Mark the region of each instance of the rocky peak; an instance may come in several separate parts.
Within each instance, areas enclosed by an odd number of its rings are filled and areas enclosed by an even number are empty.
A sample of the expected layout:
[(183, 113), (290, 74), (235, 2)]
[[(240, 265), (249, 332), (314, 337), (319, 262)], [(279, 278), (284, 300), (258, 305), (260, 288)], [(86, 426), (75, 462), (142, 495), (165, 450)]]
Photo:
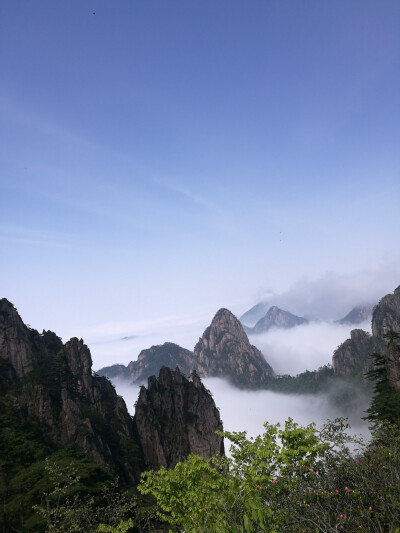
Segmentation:
[(382, 337), (391, 330), (397, 333), (400, 333), (400, 286), (395, 289), (394, 294), (389, 294), (383, 297), (373, 311), (372, 322), (372, 335)]
[(289, 329), (298, 325), (308, 324), (308, 320), (302, 317), (299, 317), (287, 311), (283, 310), (276, 306), (272, 306), (268, 311), (265, 316), (260, 319), (253, 328), (247, 328), (247, 332), (253, 334), (257, 334), (262, 333), (267, 331), (272, 327)]
[(0, 351), (1, 357), (10, 363), (17, 377), (21, 378), (33, 370), (34, 356), (31, 343), (29, 330), (22, 321), (15, 307), (5, 298), (0, 300)]
[(203, 335), (199, 340), (194, 349), (194, 358), (197, 364), (197, 371), (202, 376), (215, 376), (226, 377), (235, 384), (242, 387), (257, 387), (267, 382), (274, 374), (272, 369), (258, 349), (251, 345), (240, 321), (227, 309), (220, 309), (214, 317), (210, 326), (205, 330)]
[[(128, 457), (125, 450), (138, 447), (134, 435), (134, 426), (123, 399), (118, 396), (109, 381), (92, 373), (92, 360), (89, 350), (82, 340), (74, 338), (64, 345), (58, 336), (45, 330), (42, 334), (24, 325), (16, 310), (7, 300), (3, 299), (0, 303), (0, 378), (2, 397), (5, 404), (12, 402), (17, 410), (15, 416), (32, 421), (40, 427), (45, 440), (55, 446), (73, 444), (82, 450), (86, 456), (128, 481), (136, 480), (140, 469), (140, 455)], [(10, 387), (13, 391), (13, 398), (7, 396)]]
[(75, 338), (71, 338), (65, 345), (65, 350), (66, 360), (69, 368), (72, 373), (82, 376), (91, 375), (92, 371), (92, 360), (90, 351), (84, 343), (82, 339)]
[(157, 345), (141, 351), (136, 361), (129, 363), (128, 368), (130, 379), (135, 382), (147, 380), (149, 376), (158, 374), (162, 366), (173, 368), (179, 367), (181, 372), (188, 376), (194, 367), (193, 356), (193, 352), (170, 342), (167, 342), (161, 345)]
[(161, 367), (159, 377), (151, 376), (148, 380), (147, 389), (142, 385), (136, 407), (134, 419), (147, 467), (172, 467), (187, 457), (191, 453), (197, 454), (205, 458), (209, 458), (216, 454), (224, 452), (223, 439), (214, 433), (217, 429), (222, 431), (222, 423), (220, 419), (219, 412), (210, 394), (201, 382), (200, 378), (195, 373), (189, 381), (177, 368), (173, 371), (166, 367)]
[(385, 343), (382, 339), (375, 337), (361, 329), (355, 329), (351, 331), (350, 338), (343, 342), (335, 351), (332, 358), (332, 364), (335, 374), (340, 377), (346, 378), (359, 374), (360, 379), (372, 368), (373, 360), (370, 355), (385, 349)]
[(350, 376), (357, 372), (362, 376), (372, 368), (373, 364), (372, 353), (385, 353), (387, 342), (384, 336), (390, 331), (400, 333), (400, 286), (392, 293), (383, 297), (375, 307), (373, 311), (372, 320), (372, 336), (359, 328), (351, 332), (351, 338), (342, 343), (333, 354), (333, 367), (336, 375), (343, 377)]
[(348, 314), (344, 317), (340, 319), (335, 321), (336, 323), (344, 325), (355, 325), (360, 324), (365, 321), (369, 319), (372, 315), (374, 307), (373, 305), (358, 305), (351, 309)]

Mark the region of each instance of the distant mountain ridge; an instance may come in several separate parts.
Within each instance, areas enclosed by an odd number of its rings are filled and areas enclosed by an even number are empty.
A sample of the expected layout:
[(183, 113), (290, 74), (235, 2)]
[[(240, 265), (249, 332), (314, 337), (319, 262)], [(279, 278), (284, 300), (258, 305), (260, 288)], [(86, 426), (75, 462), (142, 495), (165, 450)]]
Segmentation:
[(351, 309), (347, 315), (340, 319), (334, 322), (343, 325), (357, 325), (362, 323), (371, 318), (372, 318), (373, 311), (375, 306), (372, 304), (368, 305), (358, 305)]
[(300, 317), (281, 309), (276, 306), (271, 306), (265, 316), (258, 320), (254, 327), (251, 328), (246, 326), (244, 328), (247, 334), (258, 334), (267, 332), (270, 329), (274, 327), (288, 329), (300, 325), (308, 324), (309, 322), (306, 318)]
[[(372, 361), (371, 354), (376, 351), (383, 353), (386, 348), (384, 334), (390, 330), (400, 333), (400, 286), (392, 294), (388, 294), (374, 307), (372, 319), (372, 334), (359, 329), (352, 330), (349, 340), (345, 340), (332, 354), (332, 366), (329, 363), (317, 370), (304, 372), (295, 376), (276, 376), (273, 370), (259, 350), (250, 344), (246, 331), (254, 330), (243, 325), (228, 309), (220, 309), (192, 352), (171, 343), (153, 347), (141, 352), (140, 361), (130, 363), (127, 368), (118, 364), (98, 371), (108, 376), (119, 375), (140, 381), (146, 378), (147, 369), (154, 368), (160, 363), (170, 367), (176, 364), (190, 374), (193, 370), (203, 377), (217, 376), (228, 379), (231, 383), (239, 387), (253, 389), (269, 389), (282, 392), (309, 393), (326, 392), (333, 383), (342, 380), (347, 381), (349, 387), (360, 387), (365, 389), (364, 373), (371, 368)], [(307, 324), (308, 320), (272, 306), (269, 311), (268, 328), (272, 323), (277, 327), (292, 327), (296, 325)], [(367, 306), (358, 306), (345, 316), (346, 320), (358, 320), (368, 312)]]
[(249, 327), (253, 327), (262, 317), (264, 317), (268, 310), (272, 306), (267, 302), (259, 302), (250, 309), (241, 315), (239, 319), (241, 323)]
[(237, 386), (253, 388), (265, 385), (274, 375), (272, 367), (268, 364), (263, 355), (256, 347), (251, 345), (240, 321), (228, 309), (220, 309), (214, 317), (210, 325), (204, 332), (192, 352), (172, 343), (166, 343), (143, 350), (139, 355), (137, 361), (131, 361), (128, 366), (116, 365), (102, 368), (97, 372), (110, 378), (121, 377), (130, 380), (134, 383), (139, 383), (144, 381), (158, 369), (162, 366), (173, 368), (178, 366), (183, 374), (189, 375), (194, 371), (201, 377), (224, 377)]
[[(67, 445), (79, 449), (86, 457), (119, 477), (127, 484), (134, 485), (138, 482), (141, 472), (147, 467), (171, 466), (186, 458), (189, 453), (196, 453), (208, 458), (223, 450), (222, 438), (215, 435), (215, 430), (222, 429), (219, 413), (210, 394), (196, 375), (186, 380), (178, 370), (160, 369), (148, 380), (148, 388), (142, 387), (133, 418), (129, 413), (122, 397), (118, 395), (109, 380), (92, 371), (92, 361), (90, 351), (81, 339), (73, 338), (64, 344), (55, 333), (48, 331), (39, 332), (26, 326), (15, 308), (6, 298), (0, 300), (0, 412), (2, 416), (1, 435), (11, 434), (16, 424), (18, 431), (26, 427), (35, 427), (35, 432), (29, 436), (51, 452)], [(149, 434), (158, 436), (158, 452), (150, 456), (147, 447)], [(4, 459), (5, 447), (1, 441), (0, 452), (0, 465)]]

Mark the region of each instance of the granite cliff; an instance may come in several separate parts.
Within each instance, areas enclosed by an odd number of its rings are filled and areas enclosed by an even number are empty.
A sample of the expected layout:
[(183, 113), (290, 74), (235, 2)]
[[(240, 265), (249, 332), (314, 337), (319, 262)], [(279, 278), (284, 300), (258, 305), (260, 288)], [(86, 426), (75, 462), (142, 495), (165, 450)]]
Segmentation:
[(275, 376), (272, 368), (266, 361), (262, 353), (255, 347), (251, 345), (240, 321), (228, 309), (220, 309), (216, 314), (210, 325), (204, 332), (192, 352), (172, 343), (167, 343), (144, 350), (139, 354), (137, 361), (130, 362), (128, 366), (116, 365), (100, 369), (99, 374), (112, 378), (117, 377), (127, 378), (134, 382), (144, 382), (150, 375), (158, 373), (159, 369), (163, 366), (174, 369), (177, 365), (181, 372), (188, 376), (194, 371), (201, 377), (223, 377), (239, 387), (262, 388)]
[(134, 426), (123, 399), (117, 395), (114, 388), (106, 378), (95, 375), (92, 371), (92, 362), (90, 352), (81, 339), (73, 338), (65, 344), (54, 333), (44, 330), (42, 334), (24, 325), (16, 310), (9, 301), (3, 298), (0, 302), (0, 356), (6, 369), (2, 374), (3, 403), (12, 403), (16, 416), (22, 419), (33, 421), (40, 427), (44, 439), (49, 440), (53, 446), (64, 446), (72, 443), (82, 450), (88, 458), (123, 478), (130, 483), (136, 482), (141, 468), (141, 454), (134, 435)]
[(373, 358), (370, 356), (375, 352), (383, 354), (386, 351), (387, 341), (383, 336), (390, 331), (400, 333), (400, 286), (392, 293), (383, 297), (374, 308), (372, 315), (372, 320), (371, 325), (372, 335), (360, 329), (351, 330), (351, 337), (342, 343), (333, 354), (332, 363), (335, 374), (340, 377), (348, 377), (355, 374), (359, 374), (361, 379), (363, 375), (371, 369), (373, 364)]
[(121, 365), (114, 365), (100, 369), (99, 373), (110, 378), (121, 378), (130, 380), (133, 383), (145, 383), (150, 376), (158, 374), (162, 366), (166, 366), (172, 369), (178, 366), (181, 372), (187, 376), (194, 370), (195, 366), (193, 359), (193, 352), (190, 351), (170, 342), (167, 342), (161, 345), (155, 345), (149, 348), (141, 351), (136, 361), (130, 362), (127, 366)]
[(274, 376), (274, 371), (257, 348), (251, 345), (240, 321), (228, 309), (220, 309), (213, 319), (211, 324), (204, 332), (194, 349), (194, 358), (197, 365), (196, 370), (201, 377), (224, 377), (237, 386), (244, 388), (257, 388), (264, 387)]
[(190, 379), (185, 378), (181, 373), (178, 367), (173, 371), (166, 367), (162, 367), (157, 380), (155, 376), (148, 378), (148, 387), (141, 387), (134, 418), (147, 468), (153, 468), (158, 466), (173, 467), (190, 453), (199, 455), (205, 458), (211, 457), (217, 453), (224, 454), (223, 438), (215, 433), (216, 429), (222, 431), (222, 424), (219, 413), (209, 392), (205, 388), (197, 374), (193, 373)]
[[(180, 376), (179, 371), (170, 376), (165, 369), (157, 382), (155, 376), (149, 380), (149, 390), (142, 389), (138, 403), (138, 411), (134, 420), (128, 412), (124, 401), (116, 392), (109, 380), (93, 372), (91, 355), (89, 350), (82, 340), (73, 338), (64, 344), (57, 335), (49, 331), (39, 332), (26, 326), (11, 303), (4, 298), (0, 302), (0, 412), (7, 412), (10, 419), (20, 421), (21, 428), (29, 425), (35, 428), (35, 435), (52, 450), (72, 445), (81, 450), (85, 456), (115, 475), (119, 476), (128, 484), (135, 484), (146, 463), (156, 467), (184, 459), (189, 452), (201, 453), (205, 458), (222, 449), (221, 439), (213, 434), (215, 428), (222, 429), (218, 412), (211, 396), (197, 377), (190, 382)], [(153, 454), (150, 462), (147, 443), (149, 434), (156, 434), (165, 456)], [(162, 423), (152, 427), (158, 416), (162, 417)], [(161, 397), (162, 412), (159, 416), (159, 402)]]
[(344, 378), (349, 378), (357, 375), (361, 380), (365, 373), (371, 370), (372, 360), (369, 356), (375, 352), (380, 352), (386, 348), (386, 342), (381, 338), (374, 336), (367, 332), (361, 329), (353, 329), (350, 334), (350, 338), (343, 342), (335, 351), (333, 355), (332, 362), (333, 369), (336, 376)]

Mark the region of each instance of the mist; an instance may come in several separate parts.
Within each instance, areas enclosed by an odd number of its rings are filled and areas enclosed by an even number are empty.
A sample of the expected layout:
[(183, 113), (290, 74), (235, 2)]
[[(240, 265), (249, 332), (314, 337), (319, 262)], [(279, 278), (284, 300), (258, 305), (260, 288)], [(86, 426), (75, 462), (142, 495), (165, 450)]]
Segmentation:
[(332, 362), (332, 356), (335, 349), (349, 337), (351, 329), (358, 328), (370, 332), (371, 328), (370, 320), (356, 326), (344, 325), (326, 322), (315, 322), (286, 329), (273, 328), (263, 334), (249, 335), (249, 341), (259, 349), (277, 374), (283, 374), (296, 375), (307, 370), (311, 371)]
[(278, 292), (272, 289), (260, 289), (253, 304), (262, 301), (303, 317), (332, 321), (342, 318), (356, 305), (376, 304), (385, 295), (392, 292), (399, 285), (400, 273), (399, 265), (388, 262), (366, 270), (352, 274), (340, 274), (336, 272), (329, 272), (314, 280), (302, 277), (285, 290)]
[[(301, 425), (307, 425), (313, 422), (319, 427), (329, 419), (332, 420), (337, 417), (347, 415), (331, 405), (326, 395), (291, 395), (262, 390), (258, 391), (247, 391), (238, 389), (230, 385), (227, 381), (220, 378), (203, 378), (203, 382), (206, 388), (210, 390), (216, 405), (220, 412), (224, 430), (232, 432), (246, 431), (250, 438), (262, 434), (264, 422), (283, 424), (290, 417)], [(130, 413), (134, 415), (134, 405), (139, 395), (139, 386), (130, 385), (126, 380), (112, 380), (117, 391), (124, 399)], [(351, 432), (355, 434), (362, 434), (367, 437), (369, 433), (366, 422), (355, 416), (350, 416)]]

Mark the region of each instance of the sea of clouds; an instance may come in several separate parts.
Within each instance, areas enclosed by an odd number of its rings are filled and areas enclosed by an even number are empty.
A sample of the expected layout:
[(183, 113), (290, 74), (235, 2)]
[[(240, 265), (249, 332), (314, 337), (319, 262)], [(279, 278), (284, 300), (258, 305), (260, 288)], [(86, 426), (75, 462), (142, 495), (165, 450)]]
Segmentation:
[[(380, 297), (394, 290), (395, 286), (385, 287), (383, 277), (374, 278), (369, 271), (353, 276), (339, 276), (331, 274), (313, 282), (303, 279), (294, 284), (289, 291), (276, 295), (270, 291), (266, 295), (270, 304), (299, 315), (316, 319), (307, 324), (288, 329), (272, 329), (262, 335), (250, 335), (250, 342), (260, 349), (277, 374), (296, 375), (306, 370), (315, 370), (324, 365), (331, 363), (334, 350), (349, 337), (351, 329), (360, 328), (370, 332), (370, 321), (354, 326), (337, 324), (335, 320), (343, 318), (355, 305), (377, 303)], [(203, 380), (212, 393), (227, 431), (237, 431), (246, 430), (251, 435), (259, 434), (265, 421), (282, 424), (289, 417), (302, 424), (307, 424), (313, 421), (320, 425), (326, 420), (346, 414), (335, 409), (324, 395), (288, 395), (267, 391), (246, 391), (235, 389), (223, 379), (211, 378)], [(126, 365), (137, 358), (141, 350), (166, 342), (172, 342), (191, 350), (210, 323), (217, 309), (212, 313), (195, 317), (183, 314), (145, 320), (103, 324), (89, 331), (85, 337), (91, 350), (95, 369), (119, 363)], [(124, 381), (115, 381), (116, 390), (125, 398), (129, 410), (132, 414), (139, 389)], [(367, 424), (360, 417), (352, 420), (355, 429), (367, 433)], [(247, 308), (243, 308), (235, 312), (239, 317)]]

